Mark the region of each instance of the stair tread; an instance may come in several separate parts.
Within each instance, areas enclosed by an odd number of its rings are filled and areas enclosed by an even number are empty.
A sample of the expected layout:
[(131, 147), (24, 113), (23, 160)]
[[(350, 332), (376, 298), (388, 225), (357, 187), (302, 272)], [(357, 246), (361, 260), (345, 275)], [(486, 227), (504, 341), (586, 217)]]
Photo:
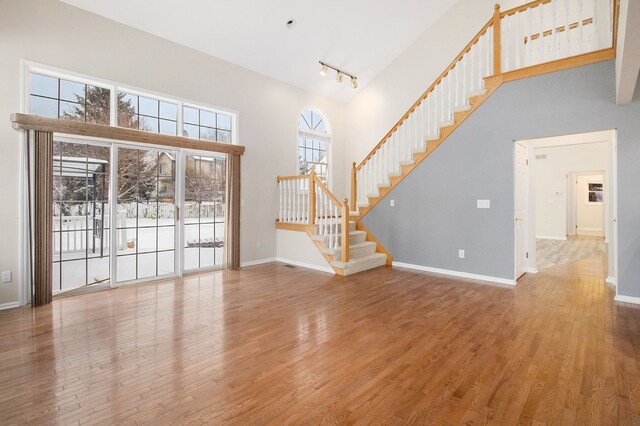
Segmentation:
[(467, 111), (471, 109), (471, 105), (467, 104), (463, 105), (462, 105), (454, 107), (453, 110), (455, 112), (463, 112)]

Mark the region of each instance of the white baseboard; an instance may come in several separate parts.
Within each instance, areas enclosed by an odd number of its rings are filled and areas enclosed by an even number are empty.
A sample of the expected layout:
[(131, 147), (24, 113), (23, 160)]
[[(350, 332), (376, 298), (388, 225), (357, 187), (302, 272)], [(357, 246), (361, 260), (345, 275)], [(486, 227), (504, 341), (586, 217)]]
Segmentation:
[(435, 268), (419, 265), (409, 264), (395, 261), (391, 264), (394, 266), (422, 271), (463, 278), (473, 279), (514, 286), (516, 285), (516, 281), (512, 279), (508, 279), (462, 272)]
[(606, 281), (609, 284), (616, 285), (615, 279), (613, 277), (607, 276)]
[(330, 267), (326, 267), (318, 265), (301, 262), (294, 260), (282, 258), (277, 257), (276, 261), (292, 265), (297, 266), (328, 273), (335, 274), (335, 271)]
[(527, 273), (538, 273), (538, 269), (533, 267), (528, 267), (526, 270)]
[(621, 295), (616, 295), (614, 299), (617, 302), (621, 302), (635, 304), (639, 304), (640, 306), (640, 297), (625, 296)]
[(255, 260), (253, 261), (241, 262), (240, 267), (245, 267), (254, 266), (277, 261), (278, 260), (274, 257), (272, 258), (268, 258)]
[(549, 236), (537, 235), (536, 238), (537, 239), (557, 240), (565, 241), (567, 240), (566, 236), (562, 237), (554, 236)]
[(604, 233), (602, 229), (594, 228), (577, 228), (577, 235), (586, 236), (595, 236), (600, 237), (604, 236)]
[(20, 306), (20, 303), (16, 301), (17, 302), (12, 302), (1, 304), (0, 305), (0, 310), (4, 310), (14, 308), (16, 308)]

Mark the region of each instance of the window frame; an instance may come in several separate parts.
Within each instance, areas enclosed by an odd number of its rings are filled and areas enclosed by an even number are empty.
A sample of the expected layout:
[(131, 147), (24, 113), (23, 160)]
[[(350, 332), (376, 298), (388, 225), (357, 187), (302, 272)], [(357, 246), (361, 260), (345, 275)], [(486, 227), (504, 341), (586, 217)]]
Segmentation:
[[(71, 71), (30, 61), (23, 60), (22, 86), (23, 90), (21, 108), (22, 113), (30, 114), (31, 108), (30, 96), (31, 92), (30, 74), (35, 73), (51, 77), (94, 86), (110, 90), (110, 115), (109, 126), (118, 127), (117, 122), (117, 93), (122, 91), (132, 95), (145, 97), (164, 102), (175, 104), (177, 109), (176, 123), (178, 136), (182, 136), (184, 122), (182, 115), (183, 105), (211, 112), (229, 115), (231, 119), (231, 140), (225, 143), (236, 145), (240, 143), (239, 132), (239, 125), (240, 115), (238, 111), (209, 105), (178, 97), (119, 83), (114, 81), (92, 77)], [(205, 139), (200, 139), (191, 138), (189, 139), (208, 141)]]

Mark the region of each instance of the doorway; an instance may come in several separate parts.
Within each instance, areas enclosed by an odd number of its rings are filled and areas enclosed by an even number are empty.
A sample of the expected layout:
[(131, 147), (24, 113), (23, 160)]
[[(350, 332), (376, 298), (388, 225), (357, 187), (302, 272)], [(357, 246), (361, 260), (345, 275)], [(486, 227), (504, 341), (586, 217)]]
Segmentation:
[[(615, 188), (616, 184), (615, 155), (615, 130), (611, 130), (519, 141), (514, 145), (515, 183), (514, 212), (515, 218), (515, 274), (521, 274), (523, 270), (530, 273), (566, 270), (571, 265), (584, 259), (591, 259), (595, 267), (589, 267), (595, 275), (601, 274), (611, 283), (615, 283), (616, 267), (616, 231)], [(524, 190), (518, 173), (518, 158), (522, 156), (523, 145), (526, 149), (528, 164), (526, 168)], [(520, 212), (523, 204), (522, 198), (526, 199), (527, 214), (523, 216)], [(523, 260), (520, 248), (524, 239), (526, 248)], [(525, 217), (524, 230), (517, 219)]]

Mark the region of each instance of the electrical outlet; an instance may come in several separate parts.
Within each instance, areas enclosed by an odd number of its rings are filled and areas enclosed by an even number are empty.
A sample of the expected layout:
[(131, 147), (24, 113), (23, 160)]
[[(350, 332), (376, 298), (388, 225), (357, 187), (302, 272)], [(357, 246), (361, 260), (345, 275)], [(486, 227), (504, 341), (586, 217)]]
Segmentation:
[(390, 200), (390, 206), (393, 207), (395, 206), (395, 200), (391, 199), (393, 200)]
[(12, 272), (10, 271), (3, 271), (2, 274), (2, 283), (8, 283), (12, 282)]
[(458, 257), (462, 259), (463, 258), (465, 258), (465, 251), (461, 249), (458, 253)]

